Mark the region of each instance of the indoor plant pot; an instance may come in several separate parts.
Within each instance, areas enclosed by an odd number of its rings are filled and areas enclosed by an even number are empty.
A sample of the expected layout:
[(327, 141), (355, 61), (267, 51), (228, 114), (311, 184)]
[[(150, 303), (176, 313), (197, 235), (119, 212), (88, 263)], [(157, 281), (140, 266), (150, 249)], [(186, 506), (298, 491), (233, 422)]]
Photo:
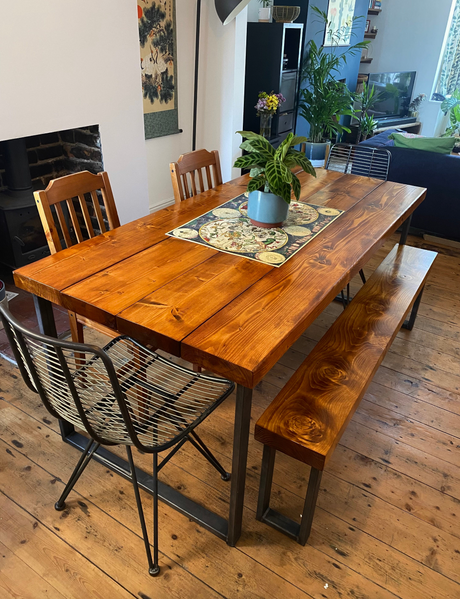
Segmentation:
[(307, 141), (305, 144), (305, 154), (307, 158), (312, 164), (315, 167), (324, 167), (326, 158), (331, 145), (331, 141), (322, 142), (318, 143)]
[(272, 145), (266, 138), (253, 132), (244, 131), (239, 132), (245, 140), (239, 147), (248, 153), (238, 158), (234, 164), (234, 168), (250, 169), (250, 178), (247, 188), (249, 194), (247, 215), (255, 226), (266, 228), (279, 227), (287, 217), (292, 193), (298, 201), (300, 196), (301, 186), (299, 179), (293, 171), (294, 167), (299, 166), (307, 173), (316, 176), (315, 170), (302, 152), (295, 150), (294, 146), (305, 142), (306, 138), (296, 137), (291, 132), (276, 149)]
[(272, 10), (272, 6), (267, 6), (269, 7), (263, 7), (259, 8), (259, 13), (258, 18), (259, 22), (271, 22)]
[(249, 192), (247, 214), (252, 224), (259, 227), (265, 228), (276, 227), (280, 227), (287, 217), (289, 209), (289, 205), (282, 197), (269, 192), (265, 192), (259, 190)]

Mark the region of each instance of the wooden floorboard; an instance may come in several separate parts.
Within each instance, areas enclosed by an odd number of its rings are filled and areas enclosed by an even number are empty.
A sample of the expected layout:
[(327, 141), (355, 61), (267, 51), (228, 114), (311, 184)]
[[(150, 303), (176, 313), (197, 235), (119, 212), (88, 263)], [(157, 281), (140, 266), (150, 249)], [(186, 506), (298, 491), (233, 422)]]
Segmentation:
[[(68, 499), (68, 508), (60, 514), (52, 508), (77, 460), (76, 451), (60, 441), (57, 424), (20, 380), (18, 371), (9, 363), (0, 359), (0, 598), (72, 598), (90, 597), (98, 599), (184, 597), (336, 598), (375, 599), (460, 599), (460, 251), (444, 247), (430, 275), (414, 331), (400, 332), (343, 437), (323, 477), (311, 538), (303, 548), (255, 519), (262, 447), (250, 437), (243, 535), (236, 548), (232, 548), (164, 504), (160, 504), (160, 542), (162, 573), (157, 579), (149, 577), (131, 485), (96, 463), (92, 463)], [(187, 445), (161, 473), (165, 481), (226, 516), (230, 487)], [(334, 302), (307, 330), (255, 389), (251, 431), (258, 417), (340, 313), (342, 306)], [(280, 454), (276, 462), (272, 505), (298, 521), (310, 469)], [(201, 426), (201, 435), (225, 467), (230, 469), (234, 402), (232, 396)], [(395, 243), (391, 238), (364, 270), (368, 276)], [(151, 526), (151, 498), (143, 493), (148, 526)], [(136, 452), (137, 463), (148, 470), (151, 459)], [(432, 245), (411, 237), (410, 242), (433, 250)], [(358, 278), (350, 284), (353, 294), (360, 286)]]

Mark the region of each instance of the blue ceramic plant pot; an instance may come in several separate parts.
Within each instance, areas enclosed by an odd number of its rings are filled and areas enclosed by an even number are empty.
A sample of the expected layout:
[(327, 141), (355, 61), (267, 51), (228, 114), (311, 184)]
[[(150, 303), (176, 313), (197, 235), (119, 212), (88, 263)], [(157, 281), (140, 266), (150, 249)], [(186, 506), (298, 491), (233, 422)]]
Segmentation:
[(248, 216), (252, 223), (256, 226), (264, 228), (280, 227), (286, 219), (288, 214), (289, 206), (281, 197), (271, 193), (257, 191), (249, 192), (248, 201)]

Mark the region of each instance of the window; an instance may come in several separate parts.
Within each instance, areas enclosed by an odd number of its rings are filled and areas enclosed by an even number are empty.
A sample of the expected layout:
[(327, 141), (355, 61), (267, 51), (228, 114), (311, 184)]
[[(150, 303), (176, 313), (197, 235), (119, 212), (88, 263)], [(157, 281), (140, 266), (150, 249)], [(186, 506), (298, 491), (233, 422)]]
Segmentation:
[(460, 0), (454, 0), (452, 7), (451, 15), (448, 24), (443, 51), (439, 67), (432, 100), (443, 100), (445, 96), (453, 93), (456, 89), (460, 89)]

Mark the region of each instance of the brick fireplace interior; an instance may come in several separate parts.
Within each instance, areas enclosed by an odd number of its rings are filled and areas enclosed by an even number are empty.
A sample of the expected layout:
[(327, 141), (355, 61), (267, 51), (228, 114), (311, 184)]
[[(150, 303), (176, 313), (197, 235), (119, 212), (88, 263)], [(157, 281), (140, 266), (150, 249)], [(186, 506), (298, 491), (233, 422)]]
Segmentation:
[[(33, 196), (33, 191), (45, 188), (51, 180), (65, 175), (85, 170), (95, 173), (103, 171), (103, 161), (98, 124), (84, 127), (32, 136), (16, 140), (0, 141), (0, 279), (6, 283), (7, 291), (14, 294), (14, 299), (10, 303), (10, 310), (27, 327), (38, 330), (33, 301), (31, 295), (15, 287), (12, 273), (14, 269), (39, 259), (50, 254)], [(59, 334), (65, 334), (69, 327), (66, 310), (54, 306), (56, 324)], [(0, 356), (10, 360), (14, 359), (4, 331), (0, 329)]]
[(98, 124), (90, 126), (27, 137), (17, 140), (7, 140), (0, 142), (0, 263), (14, 269), (46, 256), (49, 252), (34, 200), (33, 191), (46, 188), (50, 180), (69, 174), (85, 170), (95, 173), (103, 171), (103, 163), (99, 130)]

